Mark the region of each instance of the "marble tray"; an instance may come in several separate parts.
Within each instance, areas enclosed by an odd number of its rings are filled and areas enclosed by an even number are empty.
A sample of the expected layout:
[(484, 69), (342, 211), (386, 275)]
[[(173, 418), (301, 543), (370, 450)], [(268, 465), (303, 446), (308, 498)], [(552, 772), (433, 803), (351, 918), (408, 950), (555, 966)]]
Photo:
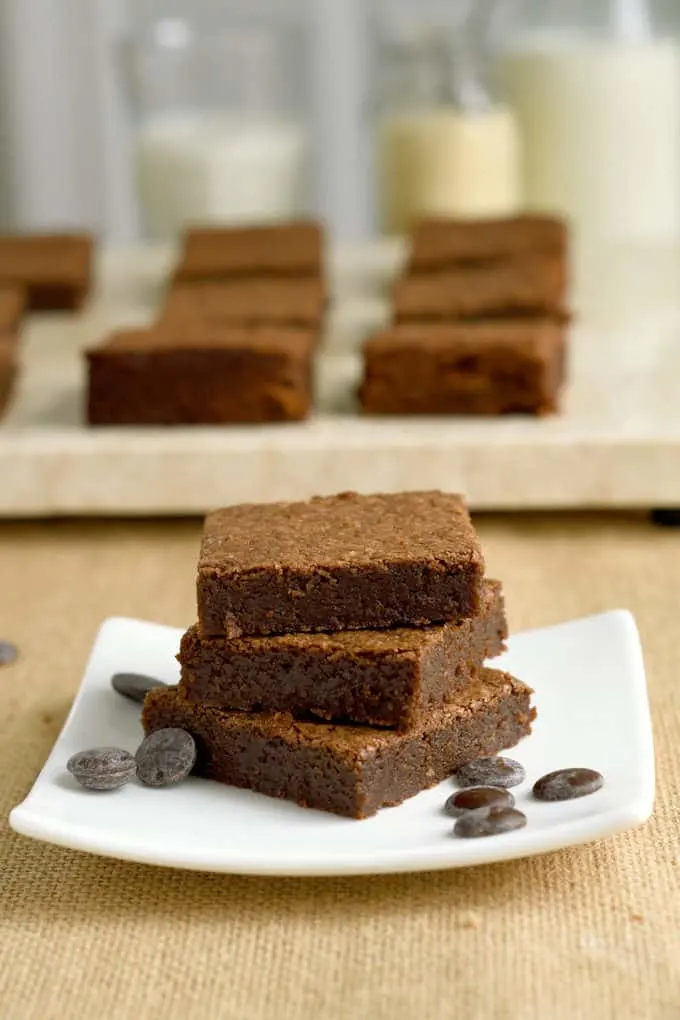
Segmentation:
[(97, 291), (85, 315), (35, 315), (24, 331), (22, 378), (18, 394), (0, 429), (0, 515), (33, 517), (59, 515), (174, 515), (200, 513), (215, 505), (254, 500), (290, 499), (346, 489), (381, 491), (435, 487), (466, 492), (474, 509), (537, 509), (680, 506), (680, 297), (680, 255), (676, 252), (601, 252), (578, 258), (575, 287), (579, 318), (573, 330), (569, 386), (562, 415), (549, 419), (364, 419), (355, 412), (354, 393), (361, 365), (357, 349), (363, 335), (386, 320), (386, 290), (403, 256), (398, 244), (380, 242), (334, 252), (331, 261), (335, 300), (323, 353), (318, 360), (318, 407), (310, 421), (292, 426), (89, 430), (82, 421), (83, 366), (80, 351), (116, 325), (148, 321), (173, 254), (163, 249), (111, 250), (100, 256)]

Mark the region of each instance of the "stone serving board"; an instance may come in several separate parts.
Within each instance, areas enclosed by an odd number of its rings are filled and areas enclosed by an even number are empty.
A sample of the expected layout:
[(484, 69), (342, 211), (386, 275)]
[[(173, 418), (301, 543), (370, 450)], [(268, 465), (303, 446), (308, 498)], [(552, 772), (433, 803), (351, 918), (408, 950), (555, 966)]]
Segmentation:
[(109, 250), (100, 255), (96, 293), (83, 315), (33, 315), (24, 328), (22, 376), (18, 394), (0, 429), (0, 516), (29, 517), (68, 515), (176, 515), (202, 513), (210, 507), (244, 501), (292, 499), (350, 489), (369, 491), (436, 488), (465, 492), (476, 510), (680, 507), (680, 253), (611, 250), (576, 255), (574, 301), (580, 315), (572, 331), (570, 381), (562, 414), (550, 419), (361, 418), (353, 397), (361, 369), (358, 348), (363, 336), (387, 320), (389, 283), (404, 256), (398, 243), (378, 242), (332, 252), (330, 262), (335, 299), (317, 372), (317, 410), (307, 422), (291, 425), (165, 428), (89, 429), (83, 422), (83, 347), (97, 341), (115, 326), (145, 323), (152, 315), (174, 254), (166, 249)]

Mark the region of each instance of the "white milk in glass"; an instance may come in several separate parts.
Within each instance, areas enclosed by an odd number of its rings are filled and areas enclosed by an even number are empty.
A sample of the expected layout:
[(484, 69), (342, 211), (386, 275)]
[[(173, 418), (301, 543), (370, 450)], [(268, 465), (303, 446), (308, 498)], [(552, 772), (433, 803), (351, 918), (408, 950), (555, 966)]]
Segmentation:
[(238, 223), (250, 221), (273, 222), (293, 217), (300, 212), (305, 146), (304, 132), (301, 125), (291, 122), (209, 112), (183, 113), (177, 112), (151, 118), (140, 126), (136, 140), (136, 159), (139, 195), (149, 233), (156, 238), (170, 237), (192, 222)]
[(566, 213), (581, 237), (637, 243), (677, 242), (680, 234), (680, 52), (674, 42), (661, 39), (635, 42), (542, 36), (520, 40), (506, 58), (505, 75), (509, 98), (516, 111), (522, 131), (526, 202), (531, 209)]

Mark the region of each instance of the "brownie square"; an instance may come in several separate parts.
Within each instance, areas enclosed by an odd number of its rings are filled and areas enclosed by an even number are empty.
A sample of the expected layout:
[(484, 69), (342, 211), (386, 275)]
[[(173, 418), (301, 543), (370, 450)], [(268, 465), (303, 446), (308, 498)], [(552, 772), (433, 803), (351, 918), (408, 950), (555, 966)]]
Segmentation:
[(273, 226), (196, 228), (188, 230), (185, 236), (180, 261), (174, 277), (178, 280), (216, 279), (235, 276), (321, 276), (323, 269), (323, 233), (319, 224), (312, 221), (297, 221)]
[(567, 247), (567, 229), (564, 222), (554, 217), (535, 215), (522, 215), (514, 217), (478, 220), (426, 219), (417, 224), (412, 236), (409, 271), (415, 273), (457, 264), (507, 260), (528, 254), (556, 254), (564, 259)]
[(364, 413), (398, 415), (419, 414), (497, 415), (515, 413), (543, 415), (556, 411), (565, 371), (565, 327), (561, 323), (546, 319), (517, 319), (444, 324), (435, 323), (398, 325), (371, 338), (364, 345), (364, 375), (359, 394)]
[(566, 304), (567, 277), (565, 260), (554, 255), (540, 256), (520, 256), (513, 261), (484, 264), (463, 264), (455, 268), (414, 276), (406, 276), (397, 281), (392, 293), (395, 321), (429, 321), (538, 315), (564, 315)]
[(404, 729), (411, 728), (427, 709), (451, 700), (470, 676), (479, 671), (484, 660), (502, 653), (507, 632), (501, 587), (498, 581), (485, 581), (480, 613), (457, 624), (450, 623), (421, 628), (298, 634), (243, 638), (201, 638), (196, 625), (183, 635), (179, 656), (182, 693), (190, 700), (228, 710), (288, 712), (296, 718), (316, 718)]
[(416, 728), (407, 732), (296, 721), (290, 715), (271, 713), (235, 713), (189, 701), (178, 688), (159, 688), (148, 694), (141, 718), (146, 734), (165, 727), (180, 727), (195, 736), (198, 753), (195, 774), (347, 817), (362, 818), (375, 814), (381, 807), (396, 805), (423, 790), (437, 784), (467, 761), (512, 747), (529, 732), (535, 714), (530, 703), (531, 689), (505, 672), (485, 669), (462, 688), (456, 702), (430, 711)]
[(16, 334), (10, 333), (0, 334), (0, 419), (8, 408), (13, 394), (18, 372), (17, 341)]
[(17, 333), (20, 327), (26, 304), (26, 293), (23, 287), (0, 284), (0, 335), (8, 333)]
[(197, 320), (220, 324), (254, 325), (275, 324), (310, 327), (316, 329), (320, 327), (326, 301), (325, 288), (320, 278), (302, 277), (289, 279), (273, 278), (243, 279), (177, 284), (169, 291), (160, 318), (160, 325)]
[(360, 495), (353, 493), (313, 498), (307, 502), (246, 504), (215, 511), (206, 517), (197, 578), (198, 615), (201, 637), (255, 635), (411, 626), (464, 619), (479, 611), (484, 569), (482, 553), (463, 497), (432, 491), (381, 495)]
[(93, 254), (93, 238), (88, 235), (49, 235), (24, 235), (0, 237), (0, 284), (17, 286), (25, 289), (27, 307), (32, 310), (76, 310), (83, 304), (91, 285)]
[(166, 425), (247, 423), (294, 421), (305, 418), (311, 405), (311, 358), (315, 337), (309, 332), (273, 327), (257, 329), (197, 324), (172, 332), (157, 330), (135, 330), (118, 333), (102, 346), (87, 352), (89, 379), (87, 415), (91, 425)]

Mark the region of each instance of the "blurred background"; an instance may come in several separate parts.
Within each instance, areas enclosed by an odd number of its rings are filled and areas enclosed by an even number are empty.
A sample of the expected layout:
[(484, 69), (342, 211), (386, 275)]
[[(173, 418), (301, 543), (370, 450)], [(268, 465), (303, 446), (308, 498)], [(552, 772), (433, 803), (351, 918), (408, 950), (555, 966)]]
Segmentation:
[(242, 3), (213, 0), (1, 0), (0, 15), (0, 227), (4, 232), (83, 227), (109, 243), (173, 237), (185, 222), (277, 221), (305, 213), (322, 217), (338, 240), (360, 239), (379, 231), (400, 232), (419, 214), (501, 215), (526, 206), (566, 213), (576, 228), (616, 241), (676, 244), (680, 230), (680, 69), (677, 0), (257, 0)]

